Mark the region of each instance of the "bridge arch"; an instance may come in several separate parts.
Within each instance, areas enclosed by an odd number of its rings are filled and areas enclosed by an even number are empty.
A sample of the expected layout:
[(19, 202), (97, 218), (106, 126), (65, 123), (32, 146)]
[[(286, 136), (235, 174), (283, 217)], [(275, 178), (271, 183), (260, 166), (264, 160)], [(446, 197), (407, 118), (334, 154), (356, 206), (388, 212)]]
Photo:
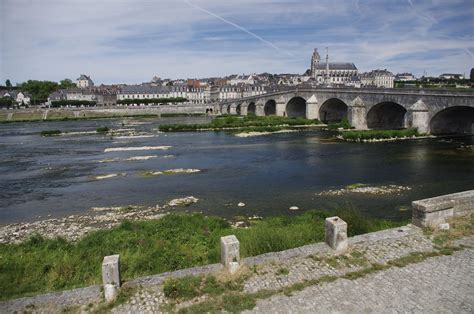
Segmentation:
[(236, 114), (239, 115), (241, 114), (241, 109), (242, 105), (240, 104), (239, 103), (236, 107)]
[(430, 133), (435, 135), (440, 134), (474, 134), (474, 107), (462, 106), (454, 106), (442, 110), (435, 114), (431, 120), (429, 125)]
[(275, 115), (276, 113), (276, 101), (272, 99), (271, 99), (267, 101), (264, 106), (264, 115), (266, 116)]
[(231, 113), (231, 106), (233, 105), (228, 105), (226, 109), (226, 113), (229, 114)]
[(348, 108), (347, 104), (343, 101), (337, 98), (330, 98), (324, 102), (321, 106), (319, 110), (319, 116), (321, 121), (325, 123), (330, 123), (341, 122), (343, 119), (348, 117)]
[(370, 109), (367, 114), (367, 127), (370, 129), (401, 129), (405, 127), (405, 117), (407, 110), (403, 106), (399, 104), (394, 102), (386, 101), (377, 104)]
[(286, 115), (289, 117), (306, 117), (306, 101), (303, 97), (295, 96), (288, 101), (286, 107)]
[(255, 102), (252, 102), (248, 105), (247, 110), (247, 115), (255, 115), (256, 113), (256, 106)]

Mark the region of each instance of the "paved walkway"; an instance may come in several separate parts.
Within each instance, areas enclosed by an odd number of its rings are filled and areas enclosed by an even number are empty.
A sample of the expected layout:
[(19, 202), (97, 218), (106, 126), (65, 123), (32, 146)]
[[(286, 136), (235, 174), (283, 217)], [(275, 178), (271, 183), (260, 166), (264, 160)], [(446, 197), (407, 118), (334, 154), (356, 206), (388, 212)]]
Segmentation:
[(256, 307), (250, 312), (262, 313), (390, 313), (474, 313), (474, 250), (466, 249), (449, 256), (431, 258), (417, 264), (412, 264), (402, 268), (396, 267), (355, 280), (340, 279), (335, 282), (309, 287), (291, 296), (277, 295), (265, 300), (258, 301)]

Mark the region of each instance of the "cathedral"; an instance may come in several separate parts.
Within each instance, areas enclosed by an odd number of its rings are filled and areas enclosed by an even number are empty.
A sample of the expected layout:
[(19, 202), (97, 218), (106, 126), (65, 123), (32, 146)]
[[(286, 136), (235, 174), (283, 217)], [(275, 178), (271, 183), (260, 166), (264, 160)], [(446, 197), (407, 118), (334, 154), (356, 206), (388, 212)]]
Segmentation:
[(326, 57), (326, 63), (320, 63), (320, 55), (315, 47), (312, 57), (311, 64), (311, 74), (314, 79), (318, 84), (331, 85), (345, 85), (350, 83), (353, 77), (358, 76), (358, 70), (354, 63), (336, 62), (329, 62), (329, 56), (327, 52)]

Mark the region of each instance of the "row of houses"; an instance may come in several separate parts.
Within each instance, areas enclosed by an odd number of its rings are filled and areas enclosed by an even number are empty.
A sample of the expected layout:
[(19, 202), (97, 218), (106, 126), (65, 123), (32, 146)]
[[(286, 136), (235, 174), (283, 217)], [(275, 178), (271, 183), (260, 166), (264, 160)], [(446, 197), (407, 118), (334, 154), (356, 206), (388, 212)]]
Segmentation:
[(8, 98), (10, 99), (19, 106), (21, 107), (30, 105), (32, 96), (30, 93), (22, 91), (10, 90), (2, 90), (4, 91), (0, 91), (0, 97), (4, 98)]
[(195, 87), (184, 84), (179, 84), (166, 86), (146, 84), (140, 85), (124, 85), (112, 90), (110, 86), (73, 88), (59, 90), (51, 94), (48, 99), (47, 105), (51, 106), (56, 101), (68, 100), (73, 101), (84, 101), (93, 102), (100, 106), (110, 106), (120, 104), (122, 100), (137, 100), (136, 105), (140, 104), (140, 100), (147, 99), (156, 99), (185, 98), (187, 103), (196, 104), (205, 104), (215, 101), (260, 95), (268, 92), (264, 86), (243, 84), (237, 85)]

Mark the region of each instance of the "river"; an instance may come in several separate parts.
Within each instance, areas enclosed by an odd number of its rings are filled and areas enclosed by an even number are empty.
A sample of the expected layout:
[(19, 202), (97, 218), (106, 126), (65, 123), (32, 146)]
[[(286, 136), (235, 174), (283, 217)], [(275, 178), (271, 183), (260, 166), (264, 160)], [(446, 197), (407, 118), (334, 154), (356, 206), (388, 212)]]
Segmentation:
[[(352, 206), (372, 216), (393, 219), (407, 218), (412, 214), (406, 208), (413, 200), (466, 190), (474, 188), (474, 141), (472, 137), (423, 139), (380, 143), (348, 143), (334, 140), (332, 132), (312, 131), (243, 138), (225, 132), (160, 133), (156, 131), (160, 123), (194, 123), (207, 121), (206, 117), (193, 118), (123, 119), (0, 124), (0, 224), (28, 221), (86, 213), (93, 207), (163, 204), (173, 198), (194, 196), (200, 199), (198, 203), (179, 210), (196, 211), (227, 217), (239, 215), (257, 215), (261, 216), (293, 214), (300, 211), (289, 211), (289, 207), (296, 206), (301, 210), (314, 209), (331, 209), (342, 206)], [(396, 194), (378, 195), (351, 193), (334, 196), (316, 194), (331, 189), (340, 189), (355, 182), (375, 186), (394, 184), (411, 188)], [(146, 136), (134, 138), (95, 134), (73, 134), (51, 137), (40, 137), (39, 131), (55, 129), (71, 132), (91, 132), (102, 125), (114, 129), (129, 129)], [(141, 175), (147, 171), (157, 171), (178, 168), (201, 169), (200, 173), (153, 176)], [(171, 146), (168, 150), (120, 151), (104, 152), (109, 148), (144, 147)], [(157, 156), (146, 160), (125, 160), (134, 156)], [(95, 177), (118, 173), (118, 176), (99, 180)], [(244, 207), (236, 206), (240, 202), (246, 203)]]

